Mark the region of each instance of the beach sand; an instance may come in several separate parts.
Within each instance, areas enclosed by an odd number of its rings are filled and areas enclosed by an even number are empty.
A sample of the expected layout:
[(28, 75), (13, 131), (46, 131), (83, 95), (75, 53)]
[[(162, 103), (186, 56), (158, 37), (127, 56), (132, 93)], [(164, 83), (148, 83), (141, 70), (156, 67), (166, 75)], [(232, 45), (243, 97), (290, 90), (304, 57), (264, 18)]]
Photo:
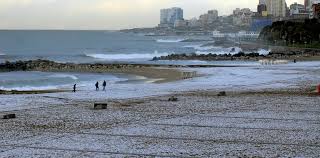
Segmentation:
[(0, 120), (0, 130), (2, 134), (0, 142), (0, 157), (20, 156), (25, 157), (136, 157), (318, 157), (320, 153), (320, 96), (314, 94), (309, 91), (295, 90), (268, 90), (259, 91), (235, 92), (227, 92), (227, 96), (218, 97), (216, 91), (199, 91), (176, 94), (178, 102), (168, 102), (169, 96), (160, 96), (137, 99), (117, 100), (105, 100), (109, 105), (106, 110), (93, 110), (93, 102), (76, 102), (65, 99), (63, 104), (53, 105), (47, 105), (49, 107), (5, 112), (1, 112), (0, 116), (4, 114), (15, 113), (18, 118), (10, 120)]

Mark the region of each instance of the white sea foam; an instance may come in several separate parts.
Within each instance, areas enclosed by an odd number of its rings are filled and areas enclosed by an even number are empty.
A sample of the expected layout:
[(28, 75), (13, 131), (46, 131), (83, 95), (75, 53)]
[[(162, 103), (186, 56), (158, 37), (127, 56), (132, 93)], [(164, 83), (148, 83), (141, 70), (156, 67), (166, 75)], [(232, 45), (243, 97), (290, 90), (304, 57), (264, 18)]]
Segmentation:
[(78, 77), (74, 76), (75, 75), (65, 74), (52, 74), (54, 75), (50, 75), (49, 77), (54, 78), (70, 78), (74, 80), (78, 80)]
[(0, 51), (0, 56), (5, 56), (6, 54), (5, 53), (1, 53)]
[(21, 91), (25, 91), (40, 90), (50, 90), (63, 89), (61, 88), (68, 86), (66, 85), (61, 85), (57, 86), (51, 85), (49, 86), (25, 86), (9, 87), (0, 87), (1, 90), (11, 91), (12, 90)]
[(225, 54), (229, 54), (229, 53), (233, 55), (239, 53), (241, 50), (242, 52), (242, 49), (237, 47), (234, 47), (234, 51), (233, 52), (233, 48), (229, 48), (215, 47), (211, 47), (213, 48), (208, 51), (204, 51), (200, 50), (196, 51), (196, 54), (201, 55), (199, 54), (204, 54), (206, 55), (211, 53), (212, 54), (221, 55)]
[(125, 60), (142, 59), (152, 59), (154, 57), (166, 56), (170, 54), (168, 53), (158, 53), (156, 50), (154, 53), (146, 54), (136, 54), (138, 53), (130, 54), (86, 54), (86, 56), (98, 59), (109, 60)]
[(186, 39), (160, 39), (156, 40), (158, 43), (176, 43), (184, 41)]
[(259, 53), (261, 55), (267, 55), (272, 51), (270, 50), (260, 49), (260, 51), (259, 49), (257, 53)]
[(192, 48), (196, 50), (203, 51), (214, 49), (216, 47), (211, 46), (203, 47), (200, 45), (187, 45), (182, 47), (187, 48)]

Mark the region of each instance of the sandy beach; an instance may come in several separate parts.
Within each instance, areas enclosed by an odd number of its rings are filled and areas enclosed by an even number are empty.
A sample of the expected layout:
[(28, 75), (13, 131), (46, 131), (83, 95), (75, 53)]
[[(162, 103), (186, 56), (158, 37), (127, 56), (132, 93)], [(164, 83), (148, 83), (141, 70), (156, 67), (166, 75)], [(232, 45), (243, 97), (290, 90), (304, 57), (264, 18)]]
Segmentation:
[(20, 156), (29, 157), (145, 157), (318, 157), (320, 153), (319, 137), (320, 123), (319, 107), (320, 97), (307, 92), (285, 90), (279, 91), (268, 90), (263, 92), (227, 92), (227, 96), (218, 97), (216, 91), (205, 91), (174, 94), (178, 98), (178, 102), (168, 102), (169, 96), (159, 96), (140, 99), (118, 100), (108, 100), (109, 105), (106, 110), (94, 110), (92, 102), (73, 102), (69, 100), (63, 100), (63, 104), (49, 106), (42, 108), (4, 112), (0, 114), (15, 112), (19, 118), (11, 120), (0, 120), (2, 137), (0, 148), (0, 157)]
[[(0, 116), (14, 113), (18, 117), (14, 119), (0, 119), (2, 138), (0, 142), (0, 157), (127, 157), (318, 157), (320, 149), (320, 114), (320, 97), (315, 92), (316, 83), (320, 82), (319, 78), (318, 61), (309, 63), (293, 64), (264, 67), (256, 66), (250, 67), (192, 68), (180, 70), (196, 71), (204, 76), (196, 78), (165, 83), (156, 83), (132, 85), (127, 84), (110, 87), (107, 92), (83, 91), (74, 94), (69, 92), (31, 95), (4, 95), (0, 96), (2, 110)], [(107, 109), (93, 109), (94, 102), (108, 104)], [(167, 100), (174, 95), (179, 101), (173, 102)], [(218, 96), (219, 91), (226, 91), (226, 96)], [(123, 95), (122, 87), (127, 93)]]

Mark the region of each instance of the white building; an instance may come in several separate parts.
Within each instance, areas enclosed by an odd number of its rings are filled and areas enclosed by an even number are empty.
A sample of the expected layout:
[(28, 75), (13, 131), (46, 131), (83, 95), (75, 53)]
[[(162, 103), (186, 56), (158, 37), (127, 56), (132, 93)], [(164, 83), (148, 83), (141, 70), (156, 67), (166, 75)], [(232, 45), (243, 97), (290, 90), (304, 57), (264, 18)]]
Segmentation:
[(296, 15), (297, 14), (306, 13), (306, 10), (304, 5), (300, 4), (299, 4), (295, 2), (294, 4), (290, 5), (290, 16)]
[(183, 10), (180, 8), (178, 8), (174, 7), (176, 8), (162, 9), (160, 11), (160, 25), (164, 26), (168, 25), (169, 26), (174, 26), (175, 21), (178, 20), (183, 20)]

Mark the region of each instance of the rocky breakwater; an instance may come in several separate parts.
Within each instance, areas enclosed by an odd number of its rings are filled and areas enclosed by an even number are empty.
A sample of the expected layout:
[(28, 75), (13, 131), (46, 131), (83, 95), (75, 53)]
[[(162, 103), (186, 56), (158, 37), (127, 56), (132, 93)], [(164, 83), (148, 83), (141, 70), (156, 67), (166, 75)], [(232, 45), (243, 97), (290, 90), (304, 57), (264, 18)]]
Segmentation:
[(63, 63), (57, 63), (52, 61), (44, 60), (31, 60), (29, 61), (6, 62), (0, 65), (0, 72), (17, 71), (31, 71), (54, 72), (82, 72), (105, 73), (122, 73), (135, 75), (142, 76), (152, 79), (156, 79), (156, 83), (174, 81), (189, 78), (196, 77), (197, 73), (185, 71), (174, 69), (176, 68), (183, 67), (178, 65), (169, 65), (165, 66), (161, 65), (134, 64), (85, 64)]
[(214, 54), (197, 54), (193, 53), (189, 54), (172, 54), (167, 56), (155, 57), (154, 56), (153, 60), (194, 60), (212, 61), (233, 60), (249, 60), (256, 61), (264, 59), (285, 60), (320, 60), (320, 50), (308, 49), (295, 49), (282, 47), (280, 48), (273, 48), (273, 49), (270, 53), (266, 54), (262, 54), (251, 52), (253, 53), (248, 53), (240, 52), (232, 55), (231, 53), (227, 54), (218, 54), (220, 55)]
[(28, 61), (7, 62), (0, 64), (0, 71), (52, 71), (72, 72), (76, 71), (77, 72), (103, 72), (107, 70), (109, 71), (115, 69), (139, 68), (144, 67), (149, 67), (151, 66), (143, 65), (123, 64), (83, 64), (63, 63), (57, 63), (52, 61), (46, 60), (32, 60)]
[(258, 53), (250, 53), (248, 54), (241, 52), (238, 53), (233, 55), (231, 54), (219, 54), (221, 55), (213, 54), (194, 54), (196, 53), (188, 54), (172, 54), (167, 56), (155, 57), (154, 56), (153, 60), (199, 60), (208, 61), (227, 60), (258, 60), (266, 57), (265, 55), (261, 55)]

